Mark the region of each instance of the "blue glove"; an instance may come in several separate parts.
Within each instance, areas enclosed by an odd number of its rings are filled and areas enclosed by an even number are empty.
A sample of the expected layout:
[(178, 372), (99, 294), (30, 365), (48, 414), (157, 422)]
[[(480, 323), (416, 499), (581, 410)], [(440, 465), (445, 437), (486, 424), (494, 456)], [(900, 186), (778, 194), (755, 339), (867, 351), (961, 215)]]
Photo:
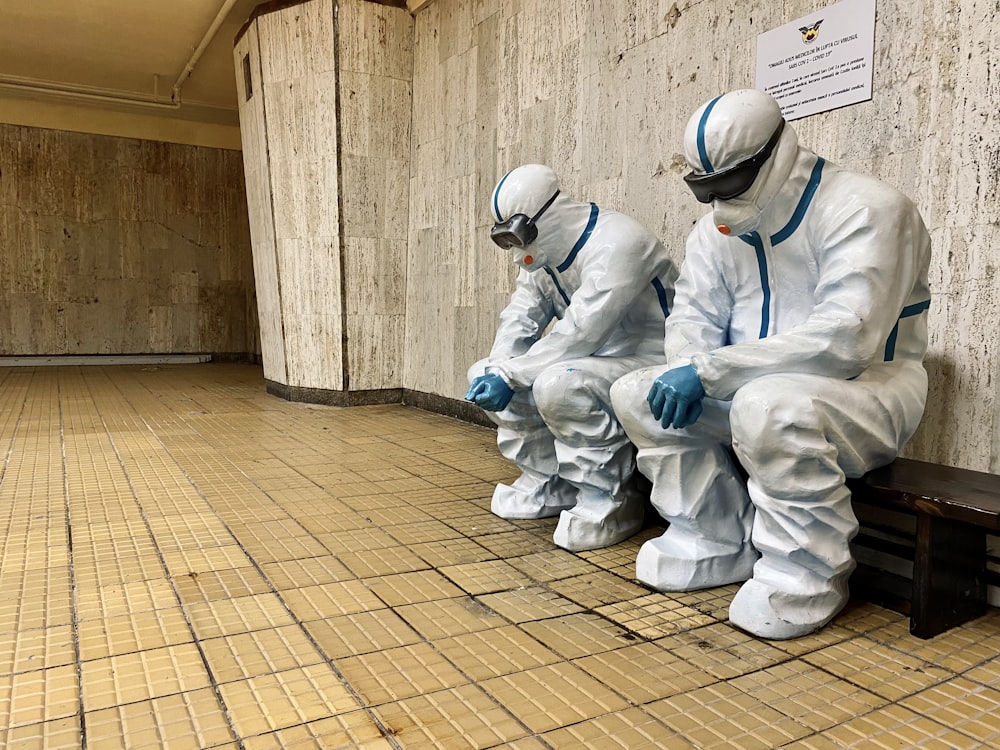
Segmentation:
[(655, 380), (648, 393), (647, 400), (652, 414), (661, 424), (664, 429), (672, 426), (679, 429), (694, 424), (703, 412), (702, 402), (705, 392), (697, 373), (692, 365), (686, 365), (665, 372)]
[(488, 411), (499, 412), (506, 408), (515, 393), (497, 373), (488, 373), (474, 379), (464, 398), (474, 403)]

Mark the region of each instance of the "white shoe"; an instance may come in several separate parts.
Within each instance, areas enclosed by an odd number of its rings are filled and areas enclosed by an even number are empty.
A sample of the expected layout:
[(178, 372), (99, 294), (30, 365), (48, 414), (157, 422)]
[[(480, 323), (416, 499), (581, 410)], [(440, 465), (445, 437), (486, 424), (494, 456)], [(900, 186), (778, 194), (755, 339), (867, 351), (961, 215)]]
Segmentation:
[(543, 478), (524, 473), (511, 485), (497, 484), (491, 502), (491, 511), (499, 517), (510, 520), (537, 519), (555, 516), (567, 508), (572, 508), (576, 502), (577, 488), (557, 476)]
[(641, 529), (644, 521), (644, 496), (631, 487), (620, 492), (618, 497), (592, 489), (583, 490), (575, 507), (562, 512), (553, 537), (554, 543), (561, 548), (574, 552), (608, 547), (629, 538)]
[(779, 591), (751, 578), (739, 590), (730, 605), (729, 617), (732, 624), (744, 631), (765, 639), (784, 640), (804, 636), (821, 628), (836, 616), (849, 600), (846, 586), (833, 588), (827, 592), (815, 595), (802, 593), (798, 594)]
[(649, 540), (642, 545), (636, 559), (636, 577), (642, 583), (660, 591), (680, 592), (709, 588), (745, 581), (753, 575), (753, 567), (759, 556), (749, 541), (734, 550), (732, 545), (726, 545), (686, 535), (683, 540), (673, 538), (669, 529), (660, 537)]

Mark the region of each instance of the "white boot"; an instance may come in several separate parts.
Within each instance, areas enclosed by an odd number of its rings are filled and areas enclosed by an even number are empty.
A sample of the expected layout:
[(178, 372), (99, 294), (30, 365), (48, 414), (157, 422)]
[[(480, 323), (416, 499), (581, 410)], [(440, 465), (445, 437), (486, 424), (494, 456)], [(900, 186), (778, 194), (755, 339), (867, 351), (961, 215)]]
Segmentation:
[(659, 591), (688, 591), (714, 587), (744, 581), (751, 577), (758, 554), (749, 541), (742, 544), (725, 544), (709, 540), (692, 533), (685, 533), (672, 526), (660, 537), (649, 540), (642, 545), (636, 559), (636, 576), (639, 581)]
[(581, 489), (577, 504), (571, 509), (562, 512), (553, 537), (555, 545), (570, 551), (581, 551), (602, 548), (621, 542), (638, 532), (643, 526), (646, 496), (629, 483), (628, 487), (619, 491), (617, 496), (592, 488)]
[(498, 484), (493, 494), (490, 510), (499, 517), (510, 520), (535, 519), (555, 516), (565, 509), (573, 507), (576, 502), (577, 490), (574, 486), (557, 476), (546, 477), (525, 471), (512, 485)]
[(749, 633), (765, 639), (782, 640), (801, 637), (821, 628), (834, 618), (848, 602), (847, 575), (830, 582), (826, 591), (792, 593), (752, 578), (740, 588), (730, 605), (729, 618), (733, 625)]

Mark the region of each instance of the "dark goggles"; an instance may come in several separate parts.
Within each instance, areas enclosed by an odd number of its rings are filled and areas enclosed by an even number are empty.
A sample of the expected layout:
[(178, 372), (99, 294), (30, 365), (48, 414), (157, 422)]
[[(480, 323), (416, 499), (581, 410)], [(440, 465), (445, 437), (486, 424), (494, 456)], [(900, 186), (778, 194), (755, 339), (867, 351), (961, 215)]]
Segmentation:
[(783, 118), (767, 143), (754, 155), (728, 168), (712, 173), (701, 175), (691, 172), (683, 177), (685, 181), (698, 201), (704, 203), (709, 203), (713, 200), (728, 200), (736, 197), (749, 190), (763, 166), (770, 157), (779, 140), (785, 124)]
[(506, 250), (515, 247), (525, 248), (536, 239), (538, 232), (536, 222), (551, 205), (559, 193), (558, 189), (533, 217), (529, 218), (526, 214), (520, 213), (515, 214), (503, 222), (494, 224), (490, 234), (491, 240), (501, 248)]

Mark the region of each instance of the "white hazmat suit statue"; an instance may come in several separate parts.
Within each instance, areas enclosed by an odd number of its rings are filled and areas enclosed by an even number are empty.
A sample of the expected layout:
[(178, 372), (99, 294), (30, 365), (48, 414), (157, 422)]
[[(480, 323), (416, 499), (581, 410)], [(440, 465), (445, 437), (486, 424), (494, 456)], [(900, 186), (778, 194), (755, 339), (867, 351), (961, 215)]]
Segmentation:
[(491, 511), (506, 519), (531, 519), (560, 515), (553, 539), (558, 546), (575, 551), (609, 546), (631, 536), (643, 526), (646, 498), (634, 487), (635, 451), (611, 409), (609, 391), (612, 383), (627, 372), (662, 360), (663, 325), (671, 305), (677, 272), (660, 241), (632, 218), (590, 203), (577, 202), (560, 192), (556, 174), (547, 166), (532, 164), (517, 167), (500, 180), (492, 195), (493, 242), (510, 251), (520, 268), (512, 298), (502, 314), (490, 356), (470, 367), (468, 399), (481, 406), (498, 426), (498, 449), (523, 472), (512, 485), (498, 484), (492, 499)]
[(666, 366), (641, 370), (621, 378), (612, 389), (613, 406), (638, 450), (638, 467), (653, 483), (652, 504), (670, 524), (664, 534), (643, 544), (637, 558), (637, 578), (660, 591), (683, 591), (745, 581), (730, 605), (730, 622), (751, 633), (776, 640), (801, 636), (826, 624), (847, 603), (849, 577), (855, 565), (848, 545), (858, 529), (845, 479), (891, 462), (916, 429), (924, 409), (928, 381), (922, 363), (927, 343), (929, 237), (915, 206), (898, 191), (874, 179), (840, 169), (800, 145), (772, 97), (756, 90), (727, 93), (698, 108), (686, 127), (683, 149), (692, 172), (685, 179), (697, 199), (713, 206), (691, 231), (665, 338)]

